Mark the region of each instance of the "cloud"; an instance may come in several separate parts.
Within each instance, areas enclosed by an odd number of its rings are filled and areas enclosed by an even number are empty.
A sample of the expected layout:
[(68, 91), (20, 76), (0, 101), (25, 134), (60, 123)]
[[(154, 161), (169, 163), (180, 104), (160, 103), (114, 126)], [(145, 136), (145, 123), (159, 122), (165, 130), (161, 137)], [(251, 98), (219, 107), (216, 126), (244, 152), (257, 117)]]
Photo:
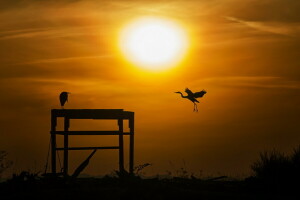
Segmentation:
[(288, 36), (292, 36), (299, 35), (300, 31), (300, 23), (276, 23), (266, 22), (252, 21), (248, 21), (240, 19), (233, 17), (227, 17), (229, 16), (225, 17), (227, 20), (241, 24), (260, 31), (267, 32), (275, 34), (283, 35)]
[(36, 60), (27, 62), (12, 64), (15, 65), (24, 65), (39, 64), (56, 63), (66, 62), (82, 60), (93, 59), (111, 58), (114, 56), (111, 54), (105, 54), (107, 55), (91, 56), (84, 56), (70, 57), (56, 58), (48, 59), (44, 59)]
[(294, 89), (299, 90), (300, 88), (300, 81), (294, 80), (290, 80), (286, 78), (282, 77), (264, 76), (233, 76), (229, 77), (217, 77), (202, 79), (201, 82), (207, 83), (210, 85), (215, 85), (221, 87), (229, 87), (242, 88), (273, 89)]
[(246, 0), (242, 1), (238, 0), (229, 0), (230, 3), (227, 2), (223, 5), (228, 4), (226, 9), (229, 14), (226, 16), (234, 16), (240, 19), (244, 19), (247, 21), (276, 22), (285, 23), (296, 23), (300, 22), (300, 17), (299, 13), (300, 7), (300, 1), (296, 0)]
[(70, 37), (86, 35), (96, 35), (98, 36), (102, 34), (98, 31), (96, 31), (98, 27), (99, 26), (79, 26), (77, 27), (58, 27), (38, 28), (19, 29), (8, 31), (4, 31), (0, 32), (0, 40), (10, 39), (25, 38), (41, 37), (46, 38)]

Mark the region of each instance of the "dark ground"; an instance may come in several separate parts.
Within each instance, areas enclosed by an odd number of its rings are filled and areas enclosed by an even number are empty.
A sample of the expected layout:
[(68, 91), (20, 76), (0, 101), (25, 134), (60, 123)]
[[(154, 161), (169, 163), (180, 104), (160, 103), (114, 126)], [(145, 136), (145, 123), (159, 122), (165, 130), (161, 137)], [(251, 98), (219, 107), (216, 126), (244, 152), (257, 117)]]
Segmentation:
[(115, 200), (120, 199), (129, 199), (133, 200), (142, 199), (150, 200), (179, 199), (197, 199), (201, 200), (222, 199), (254, 200), (261, 199), (300, 199), (298, 193), (299, 187), (290, 189), (276, 185), (266, 185), (252, 178), (240, 181), (212, 180), (202, 180), (194, 178), (183, 178), (161, 179), (156, 178), (150, 179), (142, 179), (138, 177), (133, 177), (121, 178), (115, 177), (93, 178), (81, 178), (74, 181), (65, 181), (62, 179), (48, 179), (36, 177), (29, 177), (18, 179), (20, 177), (16, 177), (0, 184), (0, 199), (72, 199), (110, 199)]

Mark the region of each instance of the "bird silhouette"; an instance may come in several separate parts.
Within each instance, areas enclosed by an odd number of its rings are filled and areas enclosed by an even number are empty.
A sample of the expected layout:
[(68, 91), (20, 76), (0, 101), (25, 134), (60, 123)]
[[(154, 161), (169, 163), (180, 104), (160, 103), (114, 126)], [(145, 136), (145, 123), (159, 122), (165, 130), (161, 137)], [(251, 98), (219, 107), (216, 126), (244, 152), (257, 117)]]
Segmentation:
[(198, 112), (198, 110), (196, 102), (199, 103), (199, 101), (195, 98), (200, 98), (204, 96), (207, 92), (205, 90), (201, 90), (203, 91), (193, 93), (190, 89), (186, 88), (185, 91), (187, 94), (187, 96), (185, 96), (179, 91), (174, 93), (178, 93), (182, 95), (181, 96), (182, 98), (186, 98), (193, 102), (194, 104), (194, 110), (192, 111), (196, 112), (194, 111)]
[(64, 109), (64, 105), (68, 100), (68, 94), (71, 94), (68, 92), (61, 92), (60, 97), (59, 95), (60, 102), (62, 109)]

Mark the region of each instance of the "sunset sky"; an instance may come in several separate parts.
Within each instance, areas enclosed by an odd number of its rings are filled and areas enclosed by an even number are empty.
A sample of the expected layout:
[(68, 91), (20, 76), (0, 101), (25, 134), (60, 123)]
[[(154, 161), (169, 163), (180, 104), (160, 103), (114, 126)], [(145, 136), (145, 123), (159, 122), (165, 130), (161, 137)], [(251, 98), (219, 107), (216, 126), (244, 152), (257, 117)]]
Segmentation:
[[(42, 171), (45, 165), (50, 135), (50, 109), (60, 108), (58, 97), (61, 91), (71, 92), (65, 109), (122, 109), (135, 112), (136, 122), (135, 164), (152, 163), (146, 170), (147, 174), (164, 174), (168, 171), (175, 171), (183, 167), (197, 175), (202, 170), (205, 175), (224, 175), (241, 176), (250, 173), (249, 165), (258, 158), (259, 152), (275, 148), (287, 153), (300, 144), (300, 26), (300, 0), (201, 0), (197, 1), (177, 0), (151, 0), (147, 1), (137, 0), (84, 0), (47, 0), (43, 1), (39, 0), (0, 0), (0, 59), (1, 63), (0, 84), (0, 150), (6, 150), (14, 164), (10, 172), (23, 170)], [(121, 32), (130, 22), (146, 16), (168, 19), (179, 24), (188, 37), (189, 45), (183, 58), (170, 69), (159, 71), (146, 70), (122, 56), (119, 41)], [(109, 173), (118, 167), (118, 154), (113, 150), (108, 151), (98, 151), (84, 172), (95, 175)], [(72, 146), (91, 146), (117, 144), (117, 137), (109, 136), (75, 136), (70, 139)], [(71, 121), (71, 130), (85, 129), (93, 130), (115, 128), (117, 123), (84, 120), (83, 122)], [(200, 101), (198, 105), (199, 113), (193, 112), (193, 104), (174, 92), (183, 91), (187, 87), (195, 92), (204, 89), (208, 92)], [(70, 172), (91, 152), (75, 152), (70, 155)]]

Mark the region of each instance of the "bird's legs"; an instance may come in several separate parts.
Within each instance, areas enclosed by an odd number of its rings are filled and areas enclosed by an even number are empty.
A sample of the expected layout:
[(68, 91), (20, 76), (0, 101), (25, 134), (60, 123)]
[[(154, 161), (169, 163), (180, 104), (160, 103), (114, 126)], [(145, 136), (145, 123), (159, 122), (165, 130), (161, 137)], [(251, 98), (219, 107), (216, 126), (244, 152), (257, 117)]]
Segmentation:
[(192, 111), (197, 112), (198, 112), (197, 104), (194, 102), (194, 110)]

